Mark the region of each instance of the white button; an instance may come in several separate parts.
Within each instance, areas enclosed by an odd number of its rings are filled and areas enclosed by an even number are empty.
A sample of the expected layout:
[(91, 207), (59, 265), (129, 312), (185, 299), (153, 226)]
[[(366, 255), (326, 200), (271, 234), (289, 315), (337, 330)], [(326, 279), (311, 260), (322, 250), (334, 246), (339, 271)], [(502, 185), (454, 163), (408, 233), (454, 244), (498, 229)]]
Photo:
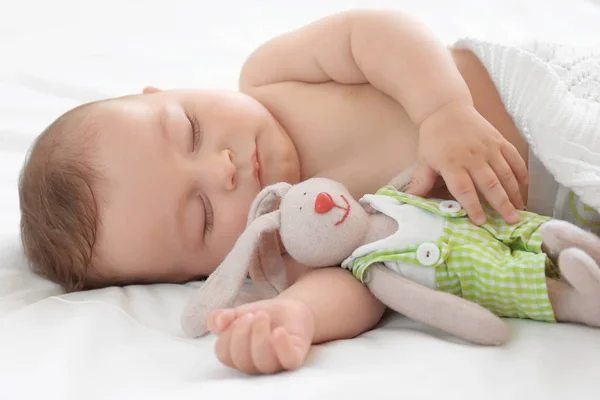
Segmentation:
[(440, 256), (440, 250), (435, 244), (431, 243), (424, 243), (418, 247), (416, 254), (418, 261), (423, 265), (429, 266), (435, 264), (439, 260)]
[(460, 211), (462, 208), (458, 202), (453, 200), (446, 200), (439, 203), (439, 208), (443, 213), (448, 214), (454, 214)]

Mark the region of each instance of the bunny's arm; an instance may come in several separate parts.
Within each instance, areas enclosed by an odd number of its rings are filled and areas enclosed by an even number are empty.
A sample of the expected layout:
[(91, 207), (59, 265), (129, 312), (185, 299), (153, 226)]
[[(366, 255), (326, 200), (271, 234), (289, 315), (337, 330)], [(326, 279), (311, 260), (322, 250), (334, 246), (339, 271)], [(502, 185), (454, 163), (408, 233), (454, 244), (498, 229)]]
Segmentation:
[(392, 309), (412, 319), (440, 329), (474, 343), (485, 345), (497, 345), (505, 343), (509, 338), (510, 333), (507, 324), (500, 318), (488, 310), (474, 303), (448, 293), (436, 291), (411, 281), (392, 271), (377, 262), (370, 267), (367, 286), (378, 299)]

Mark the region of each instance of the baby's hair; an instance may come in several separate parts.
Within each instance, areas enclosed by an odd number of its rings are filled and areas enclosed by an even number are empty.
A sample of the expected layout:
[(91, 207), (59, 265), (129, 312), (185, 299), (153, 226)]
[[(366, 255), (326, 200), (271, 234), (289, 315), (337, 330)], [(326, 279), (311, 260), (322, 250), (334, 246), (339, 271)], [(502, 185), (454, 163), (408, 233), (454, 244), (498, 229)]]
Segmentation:
[(19, 181), (19, 196), (21, 215), (21, 238), (26, 256), (34, 272), (62, 286), (68, 292), (83, 290), (89, 285), (88, 278), (92, 264), (93, 254), (99, 220), (98, 215), (99, 200), (96, 193), (102, 180), (99, 168), (94, 162), (94, 150), (97, 136), (92, 109), (98, 103), (88, 103), (65, 113), (50, 125), (35, 141), (23, 167)]

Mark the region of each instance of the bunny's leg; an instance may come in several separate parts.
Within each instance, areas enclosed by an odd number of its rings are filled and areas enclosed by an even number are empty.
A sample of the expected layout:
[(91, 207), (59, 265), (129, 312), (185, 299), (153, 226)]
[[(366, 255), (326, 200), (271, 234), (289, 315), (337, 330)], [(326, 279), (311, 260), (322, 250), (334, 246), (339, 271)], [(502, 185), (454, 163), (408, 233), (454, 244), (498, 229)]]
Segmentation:
[(594, 234), (586, 231), (568, 222), (560, 220), (550, 220), (542, 225), (539, 230), (546, 251), (552, 257), (556, 257), (564, 250), (571, 247), (575, 247), (581, 249), (589, 255), (598, 263), (600, 263), (600, 238)]
[(485, 345), (499, 345), (504, 343), (510, 338), (510, 332), (506, 322), (488, 310), (477, 304), (451, 294), (434, 290), (416, 283), (392, 271), (379, 262), (370, 266), (367, 285), (373, 294), (384, 304), (396, 311), (410, 318), (447, 332), (474, 343)]
[(600, 327), (600, 269), (594, 259), (582, 250), (577, 248), (568, 248), (560, 253), (558, 261), (561, 272), (567, 282), (547, 278), (548, 291), (555, 315), (556, 321), (580, 323), (595, 327)]

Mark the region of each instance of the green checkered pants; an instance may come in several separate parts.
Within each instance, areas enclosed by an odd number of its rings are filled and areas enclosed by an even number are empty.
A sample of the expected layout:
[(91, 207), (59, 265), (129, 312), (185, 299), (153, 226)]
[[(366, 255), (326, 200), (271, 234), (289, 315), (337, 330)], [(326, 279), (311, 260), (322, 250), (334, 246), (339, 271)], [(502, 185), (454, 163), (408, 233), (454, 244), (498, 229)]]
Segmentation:
[[(497, 212), (488, 206), (483, 206), (487, 216), (487, 223), (479, 227), (470, 222), (463, 209), (455, 215), (449, 216), (440, 212), (438, 200), (424, 199), (396, 191), (393, 187), (387, 186), (376, 193), (394, 197), (401, 202), (413, 205), (445, 217), (445, 224), (442, 236), (437, 242), (433, 242), (440, 250), (439, 260), (430, 267), (436, 267), (436, 279), (438, 289), (461, 297), (481, 305), (499, 316), (505, 317), (524, 318), (552, 322), (556, 322), (549, 298), (545, 277), (558, 277), (558, 271), (541, 248), (541, 238), (537, 229), (550, 218), (527, 212), (520, 212), (521, 219), (519, 223), (512, 225), (507, 224)], [(420, 264), (416, 254), (419, 244), (402, 249), (383, 249), (353, 260), (350, 268), (356, 278), (362, 281), (369, 266), (374, 263), (390, 261), (416, 265)]]

